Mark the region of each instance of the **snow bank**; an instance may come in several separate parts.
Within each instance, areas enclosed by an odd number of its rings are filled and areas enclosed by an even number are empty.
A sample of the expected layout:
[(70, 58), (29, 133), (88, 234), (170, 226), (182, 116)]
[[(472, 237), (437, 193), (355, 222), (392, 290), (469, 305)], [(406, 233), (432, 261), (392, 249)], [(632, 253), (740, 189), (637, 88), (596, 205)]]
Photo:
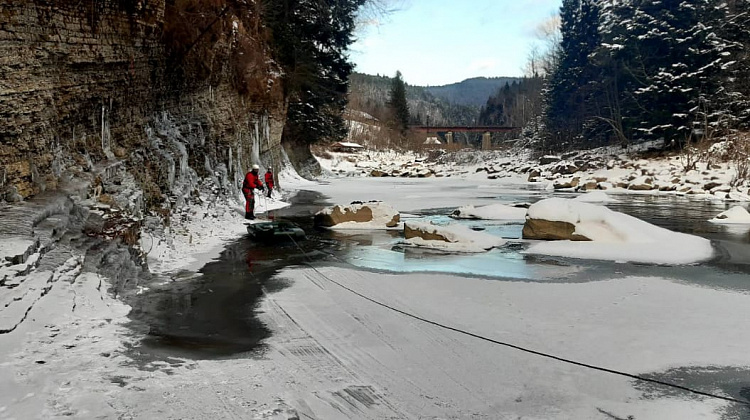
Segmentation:
[[(203, 189), (199, 199), (177, 209), (168, 226), (162, 226), (162, 220), (147, 217), (140, 235), (139, 246), (147, 258), (149, 269), (152, 273), (168, 273), (180, 270), (197, 270), (217, 256), (223, 249), (226, 242), (247, 234), (244, 216), (244, 198), (238, 193), (233, 197), (224, 197)], [(267, 214), (275, 210), (288, 207), (290, 203), (256, 194), (255, 215)]]
[(24, 238), (11, 238), (5, 237), (1, 243), (0, 241), (0, 258), (7, 257), (13, 257), (24, 254), (27, 250), (33, 246), (34, 241)]
[(465, 226), (454, 224), (444, 226), (436, 225), (429, 223), (409, 221), (405, 223), (406, 244), (419, 247), (423, 247), (452, 252), (473, 253), (483, 252), (496, 247), (502, 246), (506, 241), (498, 237), (481, 232), (474, 231)]
[(475, 207), (472, 205), (461, 207), (455, 210), (450, 216), (457, 219), (470, 219), (493, 220), (524, 220), (526, 213), (526, 209), (522, 208), (514, 207), (502, 204), (494, 204), (485, 206)]
[(712, 223), (723, 224), (750, 224), (750, 213), (744, 207), (736, 206), (718, 215), (714, 218), (708, 221)]
[(530, 254), (538, 254), (589, 259), (621, 261), (660, 264), (690, 264), (710, 259), (714, 253), (709, 240), (699, 237), (670, 231), (650, 224), (634, 217), (610, 210), (605, 207), (558, 198), (552, 198), (535, 203), (529, 208), (527, 218), (565, 222), (575, 225), (575, 233), (589, 238), (592, 242), (578, 242), (564, 241), (537, 243), (531, 246), (526, 252)]
[(579, 202), (594, 203), (600, 203), (617, 202), (617, 200), (611, 197), (606, 193), (602, 191), (592, 191), (581, 195), (573, 199), (574, 200)]
[(315, 214), (315, 222), (316, 225), (339, 230), (375, 230), (393, 228), (397, 228), (400, 221), (400, 216), (397, 210), (385, 203), (378, 201), (371, 201), (369, 202), (354, 202), (347, 206), (338, 205), (326, 208)]

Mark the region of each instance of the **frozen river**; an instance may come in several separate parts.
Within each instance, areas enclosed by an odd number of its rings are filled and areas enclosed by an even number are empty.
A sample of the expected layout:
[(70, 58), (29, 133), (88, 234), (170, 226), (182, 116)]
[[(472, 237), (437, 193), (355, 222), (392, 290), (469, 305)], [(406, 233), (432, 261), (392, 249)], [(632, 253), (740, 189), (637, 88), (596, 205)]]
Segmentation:
[(153, 288), (139, 297), (131, 314), (136, 324), (147, 325), (148, 338), (130, 355), (135, 359), (180, 357), (238, 367), (246, 360), (262, 360), (254, 378), (301, 418), (630, 418), (750, 418), (748, 408), (552, 361), (475, 340), (410, 319), (366, 301), (335, 283), (397, 308), (482, 335), (560, 356), (741, 399), (750, 398), (750, 337), (745, 333), (750, 311), (750, 228), (719, 226), (706, 222), (729, 205), (672, 196), (617, 195), (609, 207), (671, 230), (698, 235), (712, 240), (717, 251), (713, 261), (689, 266), (660, 266), (525, 255), (520, 223), (461, 221), (469, 226), (510, 240), (506, 246), (480, 255), (451, 255), (400, 247), (398, 234), (387, 232), (344, 233), (312, 230), (312, 214), (324, 206), (360, 199), (383, 199), (411, 217), (443, 223), (452, 210), (464, 204), (531, 203), (554, 193), (510, 185), (467, 185), (460, 181), (416, 180), (344, 179), (299, 192), (292, 207), (278, 212), (275, 217), (293, 220), (308, 229), (308, 242), (269, 247), (242, 238), (228, 244), (221, 256), (195, 273), (174, 273), (180, 281)]

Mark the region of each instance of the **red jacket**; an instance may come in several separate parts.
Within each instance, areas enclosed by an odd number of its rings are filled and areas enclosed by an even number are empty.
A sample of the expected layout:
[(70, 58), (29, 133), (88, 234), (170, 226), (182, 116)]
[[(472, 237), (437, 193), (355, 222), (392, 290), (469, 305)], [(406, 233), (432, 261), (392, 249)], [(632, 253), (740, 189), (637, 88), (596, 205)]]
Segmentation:
[(268, 188), (274, 188), (274, 186), (273, 173), (269, 171), (265, 173), (265, 181)]
[(257, 188), (260, 189), (264, 188), (263, 184), (260, 180), (258, 174), (252, 172), (248, 172), (243, 183), (242, 190), (245, 196), (253, 195), (253, 189)]

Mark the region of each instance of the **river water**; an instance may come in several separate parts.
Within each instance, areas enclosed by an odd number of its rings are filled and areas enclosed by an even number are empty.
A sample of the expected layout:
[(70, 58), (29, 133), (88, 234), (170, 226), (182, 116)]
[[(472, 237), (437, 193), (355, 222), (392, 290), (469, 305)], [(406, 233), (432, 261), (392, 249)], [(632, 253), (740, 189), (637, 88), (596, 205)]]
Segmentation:
[[(729, 204), (694, 200), (672, 196), (620, 195), (609, 207), (671, 230), (703, 236), (713, 241), (718, 254), (712, 261), (692, 266), (660, 266), (523, 255), (527, 244), (520, 240), (522, 224), (487, 221), (459, 221), (467, 226), (509, 239), (509, 243), (502, 248), (475, 255), (455, 255), (402, 247), (398, 232), (337, 232), (315, 229), (312, 225), (312, 214), (329, 204), (321, 194), (313, 191), (302, 191), (293, 198), (291, 207), (276, 212), (275, 217), (296, 222), (308, 232), (308, 241), (271, 245), (256, 243), (246, 236), (229, 243), (218, 259), (207, 264), (197, 273), (177, 272), (169, 280), (157, 279), (149, 290), (135, 299), (131, 316), (148, 333), (141, 350), (160, 354), (202, 358), (231, 357), (256, 349), (270, 333), (253, 315), (262, 296), (287, 286), (273, 277), (282, 268), (314, 262), (355, 266), (363, 270), (390, 272), (423, 272), (452, 273), (486, 278), (490, 281), (589, 282), (621, 276), (655, 276), (693, 283), (706, 287), (750, 292), (750, 227), (736, 227), (711, 224), (707, 220), (728, 208)], [(408, 216), (444, 223), (452, 221), (447, 216), (454, 208), (427, 208)], [(521, 192), (511, 197), (504, 196), (492, 197), (501, 202), (533, 202), (540, 198), (537, 191)]]
[[(668, 278), (702, 287), (750, 294), (750, 227), (714, 225), (706, 221), (733, 205), (672, 196), (621, 195), (609, 207), (671, 230), (702, 236), (711, 240), (716, 250), (716, 257), (708, 262), (686, 266), (662, 266), (525, 255), (523, 251), (529, 244), (520, 240), (522, 224), (487, 221), (460, 221), (470, 227), (507, 238), (509, 242), (502, 248), (475, 255), (454, 255), (402, 247), (399, 232), (339, 232), (315, 229), (312, 225), (313, 214), (329, 203), (326, 197), (315, 191), (302, 191), (293, 198), (291, 207), (276, 212), (275, 217), (295, 222), (306, 230), (309, 238), (302, 242), (271, 245), (255, 243), (247, 236), (228, 243), (219, 257), (196, 272), (177, 272), (169, 278), (155, 278), (149, 290), (133, 299), (131, 316), (134, 327), (147, 337), (131, 352), (135, 361), (168, 360), (174, 358), (201, 359), (262, 357), (264, 340), (272, 334), (257, 318), (257, 311), (263, 296), (290, 286), (274, 275), (283, 269), (312, 263), (352, 267), (377, 272), (424, 272), (451, 273), (482, 278), (488, 281), (582, 283), (629, 276)], [(750, 372), (732, 367), (711, 366), (699, 367), (692, 366), (645, 374), (654, 378), (701, 389), (718, 389), (735, 398), (750, 398)], [(550, 195), (530, 190), (483, 198), (504, 202), (533, 202)], [(456, 222), (446, 216), (455, 208), (426, 208), (405, 216), (431, 220), (438, 223)], [(669, 395), (670, 389), (637, 383), (646, 398), (659, 398)], [(750, 419), (750, 412), (739, 406), (731, 406), (726, 413), (727, 418)]]

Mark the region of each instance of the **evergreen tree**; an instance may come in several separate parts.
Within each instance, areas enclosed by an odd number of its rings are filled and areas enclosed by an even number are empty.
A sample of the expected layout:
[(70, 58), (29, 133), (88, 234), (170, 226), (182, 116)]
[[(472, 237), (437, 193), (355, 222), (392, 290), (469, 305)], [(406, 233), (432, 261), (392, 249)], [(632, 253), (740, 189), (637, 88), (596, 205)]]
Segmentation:
[(410, 122), (409, 109), (406, 97), (406, 86), (403, 80), (401, 72), (398, 70), (391, 82), (391, 87), (389, 96), (388, 105), (392, 113), (392, 119), (394, 128), (399, 131), (401, 135), (405, 135)]
[[(557, 65), (550, 75), (545, 93), (545, 118), (548, 146), (559, 147), (572, 141), (583, 141), (590, 145), (616, 140), (625, 143), (631, 140), (663, 139), (667, 145), (678, 145), (693, 139), (716, 138), (735, 129), (750, 129), (750, 4), (749, 0), (565, 0), (561, 9), (562, 36)], [(485, 113), (509, 106), (504, 98), (502, 104), (488, 102)]]
[(743, 130), (750, 130), (750, 0), (730, 0), (726, 5), (726, 16), (719, 28), (719, 35), (730, 43), (728, 50), (732, 52), (730, 58), (732, 65), (725, 65), (724, 90), (725, 96), (728, 100), (726, 104), (727, 117), (731, 119), (731, 127)]
[(545, 97), (546, 107), (545, 117), (547, 129), (547, 139), (551, 142), (548, 147), (560, 147), (573, 141), (580, 141), (584, 123), (589, 120), (593, 111), (587, 108), (588, 101), (591, 96), (591, 82), (595, 79), (596, 71), (590, 60), (591, 54), (599, 47), (600, 39), (598, 27), (600, 11), (597, 0), (563, 0), (560, 12), (561, 18), (561, 42), (558, 62), (549, 79)]
[(367, 0), (264, 0), (265, 20), (270, 27), (276, 48), (275, 55), (284, 70), (285, 92), (289, 102), (283, 136), (285, 140), (310, 144), (323, 140), (338, 140), (346, 136), (346, 129), (342, 116), (347, 100), (348, 78), (353, 68), (346, 54), (348, 48), (353, 41), (352, 34), (354, 29), (356, 12)]
[[(423, 87), (410, 85), (406, 85), (406, 96), (410, 118), (410, 122), (423, 125), (470, 125), (475, 122), (479, 108), (471, 106), (457, 104), (440, 99)], [(383, 121), (391, 122), (392, 113), (388, 104), (393, 81), (391, 77), (360, 74), (355, 72), (350, 78), (349, 108), (365, 112)]]
[(628, 2), (612, 2), (603, 25), (605, 39), (602, 44), (619, 79), (617, 89), (621, 103), (625, 130), (642, 139), (663, 139), (668, 144), (676, 144), (718, 128), (726, 119), (725, 104), (728, 99), (722, 85), (722, 75), (730, 64), (728, 49), (732, 44), (719, 36), (718, 28), (725, 16), (717, 0), (636, 0)]
[(496, 125), (500, 126), (525, 127), (539, 116), (540, 110), (542, 86), (542, 78), (538, 77), (521, 78), (520, 82), (507, 83), (494, 95), (488, 98), (487, 102), (480, 112), (479, 119), (479, 125)]

